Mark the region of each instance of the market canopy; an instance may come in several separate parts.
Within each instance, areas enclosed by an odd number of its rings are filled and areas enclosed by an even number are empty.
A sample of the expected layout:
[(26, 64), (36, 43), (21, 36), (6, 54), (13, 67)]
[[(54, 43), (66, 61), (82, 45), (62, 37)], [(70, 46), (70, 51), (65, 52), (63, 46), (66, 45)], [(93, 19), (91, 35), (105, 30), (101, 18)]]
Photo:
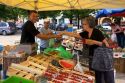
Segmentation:
[(79, 9), (95, 9), (110, 8), (125, 8), (125, 0), (0, 0), (0, 3), (3, 4), (10, 6), (21, 8), (28, 10), (34, 10), (43, 11), (58, 10), (64, 10)]
[(121, 13), (125, 14), (122, 12), (125, 12), (125, 9), (121, 8), (119, 9), (103, 9), (98, 11), (96, 15), (96, 18), (104, 17), (109, 16), (116, 16), (116, 14), (119, 14), (120, 16), (120, 12)]

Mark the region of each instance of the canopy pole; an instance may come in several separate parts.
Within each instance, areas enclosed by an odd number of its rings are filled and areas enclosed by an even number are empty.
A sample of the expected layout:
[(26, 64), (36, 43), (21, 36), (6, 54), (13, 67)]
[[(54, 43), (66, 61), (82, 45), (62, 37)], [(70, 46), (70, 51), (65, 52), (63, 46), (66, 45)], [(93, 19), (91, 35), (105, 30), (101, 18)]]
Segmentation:
[(38, 0), (34, 0), (34, 6), (35, 6), (34, 8), (37, 12), (38, 10), (38, 6), (37, 8)]

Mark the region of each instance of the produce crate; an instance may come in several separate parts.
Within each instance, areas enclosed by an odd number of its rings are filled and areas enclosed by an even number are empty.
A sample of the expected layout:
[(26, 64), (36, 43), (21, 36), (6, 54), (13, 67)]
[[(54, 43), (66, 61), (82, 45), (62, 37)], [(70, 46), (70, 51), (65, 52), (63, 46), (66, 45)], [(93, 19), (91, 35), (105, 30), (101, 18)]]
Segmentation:
[(3, 57), (3, 69), (5, 72), (8, 68), (9, 65), (10, 67), (11, 63), (19, 63), (24, 61), (27, 60), (27, 56), (22, 56), (24, 57)]
[(116, 72), (125, 73), (125, 58), (115, 58), (114, 61), (114, 67), (116, 70)]
[(10, 67), (8, 68), (7, 75), (10, 76), (17, 76), (22, 77), (26, 79), (32, 80), (36, 82), (38, 82), (40, 77), (44, 72), (44, 70), (45, 72), (48, 66), (49, 62), (49, 61), (46, 56), (35, 56), (33, 57), (29, 56), (27, 60), (27, 61), (22, 62), (19, 64), (12, 63)]
[(14, 83), (36, 83), (30, 80), (25, 79), (20, 77), (15, 76), (11, 76), (13, 77), (10, 77), (3, 81), (2, 83), (11, 83), (9, 82)]
[(29, 80), (34, 80), (34, 75), (29, 73), (25, 71), (20, 70), (15, 68), (9, 67), (8, 72), (7, 70), (7, 75), (10, 76), (15, 76), (22, 77)]

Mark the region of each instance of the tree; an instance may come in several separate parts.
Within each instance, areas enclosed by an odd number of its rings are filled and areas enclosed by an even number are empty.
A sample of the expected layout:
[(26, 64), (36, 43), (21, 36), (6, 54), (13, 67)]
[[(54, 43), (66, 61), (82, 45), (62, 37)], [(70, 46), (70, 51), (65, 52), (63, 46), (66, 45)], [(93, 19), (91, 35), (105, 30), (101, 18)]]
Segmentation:
[(39, 17), (44, 19), (45, 18), (50, 17), (54, 18), (59, 15), (60, 15), (60, 11), (40, 11), (39, 13)]
[(97, 10), (93, 9), (85, 9), (83, 10), (70, 10), (62, 11), (62, 13), (64, 16), (64, 18), (69, 18), (70, 20), (70, 24), (72, 24), (72, 19), (75, 18), (77, 19), (78, 27), (79, 29), (79, 20), (88, 16), (89, 16), (89, 14)]
[(2, 5), (0, 5), (0, 18), (4, 20), (13, 19), (15, 20), (19, 17), (17, 16), (23, 15), (25, 17), (27, 15), (26, 10), (21, 9), (8, 6)]

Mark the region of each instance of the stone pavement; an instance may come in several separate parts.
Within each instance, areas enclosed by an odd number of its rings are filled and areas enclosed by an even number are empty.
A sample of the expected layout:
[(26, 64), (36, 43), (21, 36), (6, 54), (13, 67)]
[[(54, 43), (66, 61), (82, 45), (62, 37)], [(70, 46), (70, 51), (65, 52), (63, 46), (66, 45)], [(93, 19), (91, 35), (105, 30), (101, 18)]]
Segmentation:
[(115, 83), (125, 83), (125, 72), (124, 74), (122, 73), (116, 73)]

